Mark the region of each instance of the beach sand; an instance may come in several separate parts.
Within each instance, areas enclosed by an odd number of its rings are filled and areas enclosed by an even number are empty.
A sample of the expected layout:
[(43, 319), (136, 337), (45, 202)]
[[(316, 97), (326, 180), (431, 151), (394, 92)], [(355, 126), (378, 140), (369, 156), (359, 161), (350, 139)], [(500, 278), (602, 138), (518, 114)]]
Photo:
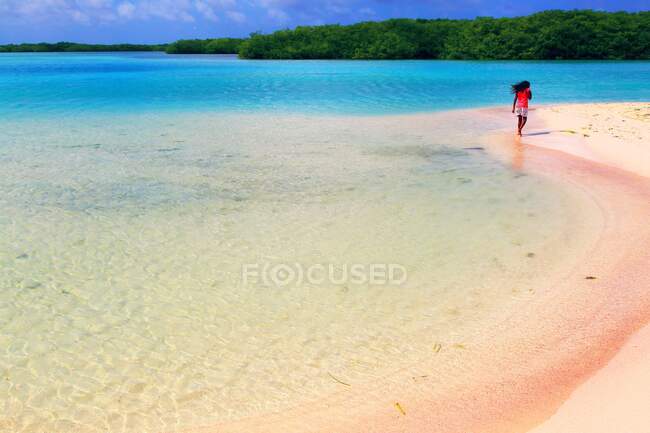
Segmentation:
[[(558, 150), (645, 176), (650, 176), (650, 148), (648, 144), (650, 123), (650, 103), (612, 103), (608, 104), (581, 104), (544, 106), (531, 113), (531, 125), (527, 127), (524, 142)], [(533, 129), (538, 121), (542, 121), (544, 126)]]
[(577, 432), (594, 433), (628, 432), (647, 432), (650, 419), (648, 412), (648, 403), (650, 399), (650, 373), (648, 369), (650, 362), (650, 327), (646, 326), (631, 337), (620, 352), (603, 368), (572, 393), (571, 397), (564, 403), (552, 417), (537, 428), (533, 429), (530, 433), (573, 433)]
[[(221, 118), (187, 116), (164, 129), (172, 147), (160, 148), (161, 129), (152, 128), (126, 151), (158, 158), (144, 173), (138, 156), (108, 164), (79, 164), (77, 159), (51, 163), (61, 152), (38, 154), (47, 167), (104, 168), (103, 176), (87, 172), (88, 179), (106, 180), (102, 204), (125, 206), (156, 218), (113, 218), (107, 222), (63, 218), (21, 219), (28, 235), (43, 227), (56, 227), (61, 240), (43, 251), (87, 251), (85, 245), (67, 247), (72, 233), (97, 233), (98, 251), (134, 251), (110, 259), (123, 289), (115, 298), (155, 294), (155, 298), (130, 299), (133, 306), (175, 305), (171, 315), (166, 307), (144, 315), (136, 308), (116, 327), (124, 305), (96, 295), (89, 299), (97, 308), (84, 313), (57, 290), (51, 295), (66, 308), (55, 319), (72, 317), (83, 332), (96, 311), (107, 311), (106, 329), (130, 335), (114, 337), (129, 346), (109, 353), (118, 361), (136, 340), (149, 348), (122, 362), (97, 362), (95, 338), (73, 346), (91, 357), (38, 357), (39, 376), (20, 369), (17, 384), (48, 378), (53, 365), (75, 365), (72, 379), (66, 375), (60, 399), (39, 393), (41, 407), (52, 403), (51, 413), (77, 407), (75, 386), (97, 391), (92, 408), (77, 414), (87, 428), (63, 420), (26, 425), (20, 411), (30, 414), (31, 390), (4, 381), (0, 391), (10, 396), (0, 417), (0, 431), (181, 431), (211, 433), (403, 433), (645, 432), (650, 420), (643, 412), (650, 376), (646, 371), (650, 350), (650, 249), (650, 181), (647, 160), (648, 104), (549, 105), (533, 110), (523, 138), (514, 136), (515, 120), (507, 107), (367, 118)], [(215, 263), (233, 265), (231, 276), (241, 276), (232, 254), (248, 259), (248, 250), (267, 251), (267, 256), (296, 245), (330, 245), (333, 257), (339, 246), (384, 226), (389, 234), (401, 221), (408, 226), (387, 238), (377, 234), (365, 248), (375, 253), (398, 248), (409, 261), (435, 247), (441, 251), (421, 259), (439, 273), (411, 274), (428, 292), (388, 289), (367, 298), (365, 292), (312, 290), (281, 317), (282, 326), (271, 333), (279, 291), (230, 291), (220, 304), (212, 304)], [(185, 201), (177, 215), (151, 199), (162, 196), (174, 201), (204, 191), (193, 189), (196, 174), (222, 175), (211, 179), (218, 185), (247, 185), (260, 198), (310, 193), (309, 208), (278, 207), (279, 200), (226, 201), (220, 219), (208, 218), (216, 209), (189, 202), (198, 217), (187, 218)], [(123, 197), (114, 183), (116, 165), (168, 181), (162, 188), (139, 184), (143, 194)], [(345, 218), (352, 211), (374, 209), (364, 188), (349, 188), (355, 179), (360, 187), (370, 184), (373, 201), (383, 206), (389, 189), (397, 199), (415, 197), (422, 206), (378, 207), (370, 219)], [(36, 314), (24, 314), (10, 321), (44, 340), (53, 324)], [(214, 142), (238, 142), (229, 155), (245, 150), (260, 157), (224, 162), (213, 156)], [(157, 274), (174, 258), (173, 269), (185, 269), (159, 280), (126, 265), (136, 256), (156, 259), (140, 262)], [(425, 237), (437, 219), (466, 221), (461, 230), (439, 230), (445, 237)], [(55, 205), (97, 204), (96, 197), (58, 195), (47, 188)], [(216, 307), (248, 304), (243, 322), (233, 309), (231, 319), (214, 322)], [(146, 249), (103, 238), (102, 233), (121, 234), (126, 240), (139, 237), (148, 232)], [(227, 357), (205, 349), (211, 335), (227, 336)], [(117, 143), (110, 154), (124, 154), (123, 135), (140, 136), (127, 130), (102, 138)], [(321, 205), (338, 185), (347, 199), (334, 208)], [(434, 289), (447, 279), (457, 283), (469, 277), (468, 291)], [(317, 350), (303, 342), (324, 328), (332, 331)], [(53, 174), (35, 169), (34, 155), (27, 154), (29, 181)], [(14, 163), (4, 175), (19, 179), (27, 171)], [(58, 322), (53, 337), (70, 335), (68, 322)], [(245, 135), (234, 141), (226, 125), (239, 124)], [(451, 190), (427, 191), (440, 175)], [(457, 172), (464, 161), (474, 174), (470, 183)], [(29, 275), (49, 275), (49, 261), (42, 268), (28, 267)], [(364, 246), (355, 242), (344, 259), (351, 262)], [(141, 377), (165, 386), (150, 388), (129, 379)], [(148, 347), (152, 335), (162, 335), (169, 344)], [(210, 255), (225, 238), (228, 256)], [(163, 281), (162, 290), (142, 291), (141, 285)], [(114, 366), (120, 377), (97, 372), (102, 365)], [(169, 359), (180, 364), (178, 370), (159, 369)], [(497, 266), (505, 277), (491, 280), (492, 265)], [(107, 408), (113, 411), (105, 426), (98, 424)], [(261, 328), (230, 326), (240, 322), (265, 325)], [(238, 387), (227, 384), (237, 366)], [(412, 194), (411, 185), (421, 185), (426, 195)], [(453, 296), (451, 308), (443, 308), (446, 292)], [(330, 304), (339, 315), (319, 314)], [(364, 338), (374, 328), (383, 340)], [(456, 192), (472, 187), (471, 200)], [(14, 344), (17, 360), (27, 352)], [(439, 257), (454, 265), (447, 274), (445, 268)], [(202, 399), (201, 391), (210, 389), (212, 399)], [(254, 205), (250, 214), (233, 211)], [(228, 278), (218, 275), (223, 287), (230, 286)], [(183, 154), (176, 140), (190, 147)], [(206, 335), (206, 329), (230, 330)], [(161, 171), (183, 174), (167, 178)], [(104, 392), (112, 382), (116, 393)], [(179, 235), (164, 243), (167, 233)], [(171, 253), (158, 245), (173, 245)], [(349, 358), (351, 367), (337, 364)], [(32, 315), (39, 323), (27, 326)], [(220, 170), (206, 174), (219, 162)]]
[(531, 122), (528, 126), (522, 142), (558, 150), (645, 176), (650, 178), (650, 103), (594, 103), (544, 106), (531, 112)]
[[(597, 234), (591, 250), (559, 277), (541, 276), (533, 298), (509, 313), (505, 320), (480, 325), (475, 339), (451, 346), (433, 347), (431, 356), (416, 365), (404, 365), (390, 377), (361, 386), (341, 386), (341, 391), (310, 404), (301, 405), (279, 413), (252, 417), (235, 422), (189, 430), (193, 432), (350, 432), (363, 433), (420, 432), (452, 433), (561, 432), (645, 432), (650, 419), (644, 409), (650, 377), (646, 367), (650, 352), (650, 328), (644, 328), (650, 320), (650, 276), (648, 272), (650, 236), (650, 181), (645, 161), (650, 152), (644, 146), (649, 135), (648, 104), (593, 104), (543, 107), (532, 112), (530, 122), (521, 140), (508, 128), (487, 137), (486, 148), (512, 167), (541, 175), (582, 192), (585, 209), (591, 209), (592, 215), (576, 227), (576, 237), (581, 230)], [(467, 114), (492, 119), (510, 115), (505, 109), (484, 109)], [(434, 119), (425, 115), (409, 117), (411, 122), (423, 122)]]
[[(560, 150), (644, 176), (650, 176), (650, 103), (618, 103), (614, 104), (594, 104), (547, 106), (535, 111), (531, 127), (522, 139), (523, 143)], [(626, 432), (646, 432), (650, 423), (650, 416), (647, 411), (650, 395), (650, 326), (645, 326), (631, 337), (617, 354), (600, 370), (573, 392), (569, 398), (550, 419), (531, 431), (533, 433), (562, 433), (585, 432), (595, 433)], [(638, 277), (647, 281), (649, 267), (645, 266), (645, 274)]]

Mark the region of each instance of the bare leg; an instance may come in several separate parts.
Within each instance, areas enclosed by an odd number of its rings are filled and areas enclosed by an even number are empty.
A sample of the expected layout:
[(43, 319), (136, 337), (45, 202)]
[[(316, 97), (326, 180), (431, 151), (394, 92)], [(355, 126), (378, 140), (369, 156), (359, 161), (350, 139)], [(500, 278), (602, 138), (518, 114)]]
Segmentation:
[(523, 117), (520, 115), (516, 117), (518, 117), (518, 121), (517, 134), (521, 136), (521, 130), (523, 126)]
[(527, 122), (527, 117), (523, 117), (522, 120), (522, 121), (519, 131), (520, 129), (520, 136), (521, 134), (521, 130), (523, 129)]

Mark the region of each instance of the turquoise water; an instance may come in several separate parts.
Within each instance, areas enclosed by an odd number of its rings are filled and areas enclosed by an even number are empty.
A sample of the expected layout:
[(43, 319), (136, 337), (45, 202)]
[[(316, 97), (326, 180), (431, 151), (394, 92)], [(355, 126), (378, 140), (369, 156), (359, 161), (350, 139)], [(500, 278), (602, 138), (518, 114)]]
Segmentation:
[(80, 113), (135, 112), (194, 110), (208, 110), (237, 112), (264, 111), (312, 113), (369, 114), (406, 113), (511, 103), (507, 84), (524, 79), (532, 81), (536, 103), (625, 100), (636, 101), (650, 99), (650, 62), (477, 62), (443, 61), (354, 62), (346, 61), (241, 61), (232, 56), (168, 56), (161, 53), (129, 53), (121, 54), (0, 54), (0, 116), (75, 115)]
[[(490, 157), (485, 132), (512, 127), (510, 114), (468, 117), (463, 111), (393, 116), (388, 114), (510, 103), (507, 82), (529, 78), (540, 101), (573, 100), (648, 99), (649, 63), (301, 62), (247, 62), (228, 57), (171, 57), (158, 54), (0, 55), (0, 432), (172, 432), (290, 409), (341, 391), (341, 379), (352, 394), (438, 352), (451, 366), (460, 365), (456, 353), (470, 353), (478, 332), (513, 310), (510, 304), (535, 300), (533, 286), (570, 267), (586, 247), (591, 218), (599, 211), (582, 203), (581, 193), (526, 171), (526, 156), (520, 147), (511, 148), (511, 165)], [(313, 280), (281, 286), (243, 278), (243, 269), (251, 265), (306, 269), (325, 265), (336, 268), (338, 282)], [(339, 280), (344, 268), (384, 264), (401, 265), (409, 278), (399, 285)], [(438, 381), (430, 388), (443, 393), (464, 371), (442, 370), (437, 357), (425, 374)]]
[[(525, 302), (533, 297), (532, 282), (544, 281), (564, 263), (574, 264), (571, 252), (593, 212), (576, 212), (571, 194), (544, 179), (509, 168), (482, 151), (481, 132), (501, 125), (454, 112), (407, 116), (312, 116), (193, 113), (123, 115), (0, 121), (0, 331), (0, 431), (36, 433), (173, 432), (289, 409), (341, 391), (333, 376), (351, 385), (350, 393), (430, 356), (437, 344), (449, 355), (457, 344), (469, 347), (485, 321), (508, 311), (511, 302)], [(242, 273), (245, 266), (335, 266), (338, 280), (348, 266), (388, 263), (404, 267), (409, 279), (401, 285), (316, 281), (279, 286), (254, 277), (245, 284)], [(425, 374), (453, 384), (454, 379), (437, 371), (437, 364)]]

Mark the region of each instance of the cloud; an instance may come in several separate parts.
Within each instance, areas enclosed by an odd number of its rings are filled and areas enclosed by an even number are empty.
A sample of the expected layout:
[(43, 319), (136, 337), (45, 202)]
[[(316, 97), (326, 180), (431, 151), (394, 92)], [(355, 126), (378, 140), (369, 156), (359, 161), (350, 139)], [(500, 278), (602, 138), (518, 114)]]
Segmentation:
[[(373, 6), (392, 7), (396, 0), (0, 0), (0, 25), (10, 22), (27, 27), (36, 23), (50, 23), (54, 25), (70, 23), (75, 24), (83, 24), (155, 20), (190, 23), (199, 20), (211, 22), (217, 22), (220, 16), (227, 17), (230, 22), (239, 25), (249, 24), (258, 25), (263, 22), (305, 24), (326, 21), (335, 21), (369, 16), (368, 12)], [(414, 5), (431, 0), (413, 1)], [(463, 2), (479, 0), (459, 0)]]
[(231, 20), (237, 23), (242, 23), (246, 21), (246, 15), (238, 11), (227, 11), (226, 14)]
[(82, 12), (78, 10), (70, 10), (70, 15), (74, 21), (75, 21), (82, 24), (87, 24), (90, 22), (90, 18), (85, 14)]
[[(235, 0), (0, 0), (0, 25), (5, 22), (27, 25), (42, 22), (61, 23), (67, 21), (84, 24), (99, 22), (150, 20), (157, 20), (183, 22), (193, 22), (198, 19), (214, 22), (218, 21), (220, 15), (228, 17), (232, 22), (240, 24), (248, 21), (248, 12), (254, 13), (258, 10), (258, 15), (267, 14), (266, 7), (258, 4), (258, 0), (239, 1)], [(280, 9), (274, 8), (267, 15), (278, 20), (285, 20), (289, 16)], [(298, 3), (298, 0), (281, 0), (279, 4), (289, 4)]]
[(289, 16), (286, 12), (281, 9), (276, 8), (272, 8), (267, 11), (267, 13), (268, 17), (276, 21), (283, 22), (284, 22), (288, 21), (290, 17)]
[(117, 6), (117, 12), (118, 16), (119, 16), (126, 19), (131, 19), (134, 17), (135, 11), (135, 7), (133, 3), (126, 1), (121, 3)]
[(214, 7), (230, 6), (235, 0), (0, 0), (0, 24), (10, 21), (19, 24), (27, 24), (37, 22), (50, 22), (55, 23), (67, 19), (77, 23), (86, 23), (112, 21), (117, 19), (127, 21), (157, 19), (169, 21), (194, 22), (195, 15), (211, 20), (215, 20), (217, 16)]
[[(59, 28), (69, 25), (84, 25), (154, 21), (189, 23), (201, 21), (209, 26), (223, 17), (228, 18), (224, 25), (249, 30), (272, 29), (282, 25), (290, 25), (349, 22), (371, 19), (383, 19), (391, 17), (472, 17), (478, 15), (506, 15), (525, 14), (548, 8), (579, 8), (592, 7), (596, 3), (605, 10), (647, 10), (647, 0), (545, 0), (543, 6), (535, 5), (531, 2), (513, 2), (509, 0), (283, 0), (0, 0), (0, 31), (9, 24), (22, 29), (22, 33), (30, 36), (30, 31), (36, 24), (40, 29)], [(165, 35), (166, 27), (161, 26), (158, 33)]]
[(109, 0), (77, 0), (76, 3), (81, 6), (84, 7), (98, 9), (111, 7), (113, 1)]
[(195, 19), (192, 13), (193, 6), (191, 0), (161, 0), (157, 1), (149, 0), (141, 0), (134, 2), (135, 9), (134, 14), (134, 19), (160, 19), (168, 21), (172, 21), (193, 22)]
[(374, 10), (370, 7), (379, 4), (385, 6), (390, 4), (393, 0), (313, 0), (309, 1), (305, 0), (251, 0), (255, 3), (255, 7), (266, 10), (267, 16), (277, 22), (285, 22), (290, 20), (290, 18), (295, 18), (299, 20), (296, 24), (307, 23), (313, 24), (325, 21), (336, 21), (359, 17), (368, 18), (368, 11)]
[(200, 0), (195, 0), (195, 6), (196, 10), (204, 17), (208, 20), (214, 22), (218, 21), (218, 17), (214, 10), (212, 6), (204, 1)]

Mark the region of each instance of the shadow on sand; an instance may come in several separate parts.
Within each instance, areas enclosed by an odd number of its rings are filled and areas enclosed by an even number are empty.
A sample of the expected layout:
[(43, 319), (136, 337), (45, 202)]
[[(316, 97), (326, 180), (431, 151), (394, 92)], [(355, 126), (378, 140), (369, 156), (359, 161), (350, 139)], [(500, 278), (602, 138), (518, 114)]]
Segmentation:
[(552, 131), (542, 131), (538, 132), (535, 132), (523, 134), (523, 136), (532, 136), (547, 135), (551, 134)]

